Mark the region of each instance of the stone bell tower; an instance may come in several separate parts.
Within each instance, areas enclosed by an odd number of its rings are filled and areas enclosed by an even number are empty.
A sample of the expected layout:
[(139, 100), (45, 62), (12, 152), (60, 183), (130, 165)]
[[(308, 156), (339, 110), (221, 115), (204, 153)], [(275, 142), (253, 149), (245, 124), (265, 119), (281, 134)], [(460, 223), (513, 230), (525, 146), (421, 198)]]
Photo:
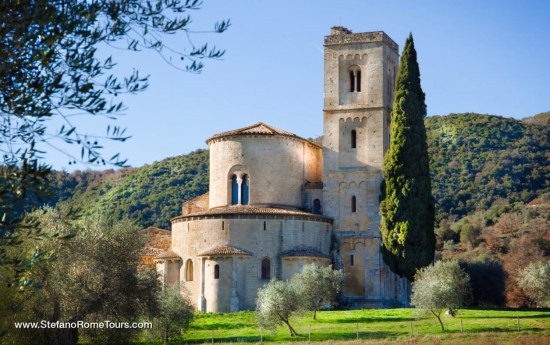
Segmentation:
[(350, 303), (359, 303), (375, 307), (401, 303), (406, 304), (406, 284), (384, 265), (380, 252), (380, 230), (379, 199), (382, 176), (383, 157), (389, 146), (390, 114), (392, 109), (394, 86), (398, 63), (398, 45), (383, 32), (354, 33), (343, 27), (333, 27), (330, 35), (324, 39), (324, 125), (323, 148), (323, 214), (333, 219), (336, 242), (335, 258), (344, 270), (344, 294)]

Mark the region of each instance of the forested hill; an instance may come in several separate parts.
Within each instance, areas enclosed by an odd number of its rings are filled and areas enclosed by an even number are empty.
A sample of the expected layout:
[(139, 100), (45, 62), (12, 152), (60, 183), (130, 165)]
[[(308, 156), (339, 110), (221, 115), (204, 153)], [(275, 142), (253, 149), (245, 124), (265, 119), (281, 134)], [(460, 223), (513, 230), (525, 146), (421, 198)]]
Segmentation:
[(435, 199), (438, 222), (450, 215), (464, 216), (475, 211), (486, 209), (497, 199), (507, 199), (510, 203), (519, 201), (527, 202), (544, 193), (550, 191), (550, 146), (549, 142), (550, 128), (548, 124), (550, 113), (544, 113), (522, 121), (495, 116), (468, 113), (428, 117), (425, 121), (427, 131), (432, 179), (432, 191)]
[(207, 150), (197, 150), (189, 154), (165, 159), (161, 161), (138, 168), (123, 169), (118, 171), (108, 170), (100, 172), (94, 171), (76, 171), (70, 174), (59, 172), (55, 173), (55, 189), (56, 198), (50, 202), (52, 204), (59, 200), (70, 200), (76, 206), (80, 206), (85, 214), (101, 213), (115, 219), (126, 217), (136, 220), (142, 227), (155, 226), (170, 229), (169, 219), (181, 214), (181, 203), (200, 195), (208, 191), (208, 172), (209, 158)]
[[(497, 199), (506, 199), (510, 202), (529, 201), (550, 190), (549, 142), (550, 130), (550, 113), (544, 113), (522, 121), (495, 116), (474, 114), (456, 114), (428, 117), (425, 121), (427, 130), (434, 193), (438, 222), (452, 214), (461, 217), (479, 209), (486, 209)], [(76, 171), (70, 174), (57, 172), (54, 180), (56, 196), (51, 203), (72, 198), (74, 204), (82, 207), (86, 214), (100, 212), (116, 219), (127, 216), (135, 220), (143, 227), (154, 225), (166, 229), (170, 227), (169, 219), (180, 214), (182, 202), (205, 193), (208, 188), (208, 150), (199, 150), (189, 154), (170, 158), (139, 168), (124, 169), (119, 171), (107, 170), (102, 172)]]

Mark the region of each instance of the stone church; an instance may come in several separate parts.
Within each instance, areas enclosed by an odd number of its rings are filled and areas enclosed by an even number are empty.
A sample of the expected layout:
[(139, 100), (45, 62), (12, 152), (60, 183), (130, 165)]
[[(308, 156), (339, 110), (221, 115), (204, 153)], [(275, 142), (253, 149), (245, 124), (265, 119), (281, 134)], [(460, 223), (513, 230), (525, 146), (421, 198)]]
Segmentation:
[(407, 282), (394, 275), (383, 262), (380, 251), (381, 239), (380, 231), (379, 198), (384, 153), (388, 150), (394, 85), (398, 63), (398, 45), (383, 32), (354, 33), (343, 27), (333, 27), (324, 40), (324, 133), (322, 139), (312, 141), (262, 123), (213, 135), (206, 141), (210, 151), (210, 169), (209, 192), (183, 204), (181, 215), (171, 219), (172, 231), (155, 230), (168, 239), (149, 258), (160, 273), (165, 284), (180, 284), (187, 287), (198, 311), (229, 312), (254, 309), (257, 291), (271, 279), (289, 279), (307, 264), (330, 265), (344, 271), (344, 285), (342, 301), (347, 307), (381, 307), (407, 304)]

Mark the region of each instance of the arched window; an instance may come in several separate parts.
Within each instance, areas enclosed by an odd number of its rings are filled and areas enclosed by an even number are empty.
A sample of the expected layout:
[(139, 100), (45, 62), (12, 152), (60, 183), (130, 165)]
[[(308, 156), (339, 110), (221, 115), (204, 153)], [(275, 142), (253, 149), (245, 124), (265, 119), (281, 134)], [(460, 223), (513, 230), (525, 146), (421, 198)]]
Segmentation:
[(214, 267), (214, 279), (219, 279), (219, 274), (220, 269), (218, 264), (217, 263)]
[(357, 135), (356, 130), (352, 130), (351, 133), (351, 148), (356, 148), (357, 144)]
[(313, 202), (313, 213), (317, 214), (321, 214), (321, 201), (319, 199), (315, 199)]
[(186, 262), (185, 270), (186, 277), (186, 281), (193, 281), (193, 261), (190, 259), (189, 258)]
[(349, 68), (349, 76), (350, 88), (350, 92), (361, 92), (361, 70), (359, 66), (354, 65)]
[(269, 258), (263, 258), (261, 262), (261, 279), (263, 280), (267, 280), (271, 279), (271, 262)]
[(231, 185), (232, 191), (231, 204), (233, 205), (237, 205), (238, 203), (238, 187), (237, 176), (233, 174), (232, 179)]
[(351, 212), (356, 212), (356, 196), (352, 196), (351, 199)]
[(352, 253), (350, 256), (350, 266), (354, 266), (354, 256)]
[(241, 204), (244, 205), (248, 205), (249, 199), (249, 179), (248, 175), (244, 175), (242, 180), (241, 187)]

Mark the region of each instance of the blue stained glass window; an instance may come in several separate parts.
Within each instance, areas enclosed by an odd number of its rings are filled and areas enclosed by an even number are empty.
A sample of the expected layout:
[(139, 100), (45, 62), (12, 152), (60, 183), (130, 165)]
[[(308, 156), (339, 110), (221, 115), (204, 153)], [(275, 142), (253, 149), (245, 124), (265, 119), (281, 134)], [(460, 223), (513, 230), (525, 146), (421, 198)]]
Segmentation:
[(232, 180), (232, 199), (231, 204), (233, 205), (237, 205), (238, 203), (238, 189), (237, 176), (235, 175), (233, 175)]
[(248, 175), (245, 175), (243, 178), (241, 186), (241, 204), (244, 205), (248, 205), (249, 199), (249, 180)]

